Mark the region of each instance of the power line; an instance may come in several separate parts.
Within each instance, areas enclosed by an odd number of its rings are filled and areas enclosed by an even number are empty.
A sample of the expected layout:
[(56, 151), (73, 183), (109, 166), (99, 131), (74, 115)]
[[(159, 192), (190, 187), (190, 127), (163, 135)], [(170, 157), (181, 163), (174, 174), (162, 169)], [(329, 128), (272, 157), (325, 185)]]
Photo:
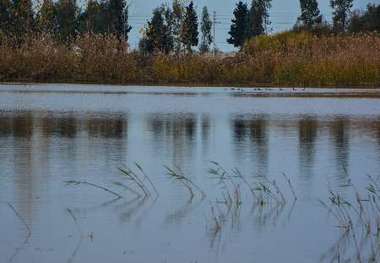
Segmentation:
[(213, 42), (214, 56), (216, 53), (217, 48), (216, 41), (216, 26), (217, 24), (221, 24), (222, 23), (217, 20), (217, 15), (215, 10), (213, 13)]

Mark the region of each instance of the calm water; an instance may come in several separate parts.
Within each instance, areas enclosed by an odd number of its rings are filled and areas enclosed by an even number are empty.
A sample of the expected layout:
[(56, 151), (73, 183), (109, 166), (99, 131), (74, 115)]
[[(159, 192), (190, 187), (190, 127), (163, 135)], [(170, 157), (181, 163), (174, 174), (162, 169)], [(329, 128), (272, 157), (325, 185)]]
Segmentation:
[[(46, 85), (18, 87), (18, 92), (3, 91), (13, 86), (1, 86), (0, 101), (0, 262), (199, 262), (330, 262), (332, 245), (339, 239), (340, 233), (333, 218), (319, 205), (318, 199), (327, 199), (328, 185), (335, 190), (351, 180), (359, 189), (367, 184), (366, 174), (379, 175), (380, 163), (380, 104), (378, 99), (290, 98), (257, 98), (238, 93), (212, 89), (164, 89), (136, 87), (125, 88), (119, 87)], [(227, 218), (221, 230), (216, 233), (213, 215), (224, 209), (220, 201), (225, 190), (207, 171), (212, 165), (209, 161), (217, 161), (227, 169), (237, 167), (250, 182), (256, 175), (275, 180), (288, 200), (285, 205), (270, 205), (261, 210), (254, 206), (248, 189), (240, 183), (242, 205)], [(133, 162), (139, 162), (160, 193), (159, 198), (138, 198), (131, 192), (113, 183), (130, 184), (117, 169), (126, 165), (133, 167)], [(203, 200), (197, 195), (191, 200), (185, 186), (167, 176), (163, 165), (179, 169), (206, 192), (207, 197)], [(68, 180), (86, 181), (106, 187), (122, 195), (122, 199), (115, 200), (112, 194), (87, 185), (65, 185)], [(293, 183), (298, 199), (295, 203), (282, 173), (286, 174)], [(30, 227), (30, 238), (22, 219)], [(9, 203), (15, 208), (19, 216), (10, 208)], [(353, 252), (348, 245), (348, 253)]]

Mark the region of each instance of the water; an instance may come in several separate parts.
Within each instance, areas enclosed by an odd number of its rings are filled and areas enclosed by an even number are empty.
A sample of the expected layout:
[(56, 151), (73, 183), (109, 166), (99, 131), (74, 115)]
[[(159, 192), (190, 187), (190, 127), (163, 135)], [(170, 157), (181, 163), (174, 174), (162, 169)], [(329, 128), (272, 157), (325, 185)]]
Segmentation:
[[(366, 175), (379, 176), (380, 160), (380, 104), (378, 99), (318, 98), (258, 98), (220, 89), (147, 88), (139, 87), (51, 85), (29, 86), (3, 86), (0, 95), (0, 262), (224, 262), (328, 262), (334, 252), (327, 253), (340, 236), (337, 223), (317, 201), (328, 199), (328, 188), (339, 189), (348, 196), (351, 190), (341, 187), (351, 180), (358, 189), (364, 189), (368, 182)], [(223, 188), (207, 171), (212, 165), (211, 161), (217, 161), (227, 169), (238, 167), (250, 182), (258, 175), (276, 181), (286, 197), (287, 203), (278, 207), (272, 203), (263, 209), (254, 206), (249, 190), (240, 180), (242, 205), (231, 212), (221, 230), (216, 232), (212, 211), (217, 216), (226, 209), (221, 203)], [(139, 162), (160, 193), (159, 198), (138, 198), (132, 193), (112, 183), (130, 184), (117, 168), (124, 166), (134, 167), (134, 162)], [(203, 201), (196, 190), (192, 201), (186, 188), (180, 182), (167, 177), (163, 164), (178, 169), (206, 192), (207, 196)], [(87, 185), (65, 185), (68, 180), (85, 181), (106, 187), (122, 195), (123, 199), (115, 199), (114, 195)], [(292, 193), (281, 173), (286, 174), (292, 181), (298, 200), (294, 204)], [(356, 250), (348, 244), (347, 252), (351, 255)], [(31, 230), (30, 238), (22, 219)], [(9, 205), (17, 211), (19, 218)], [(8, 91), (17, 88), (16, 92)]]

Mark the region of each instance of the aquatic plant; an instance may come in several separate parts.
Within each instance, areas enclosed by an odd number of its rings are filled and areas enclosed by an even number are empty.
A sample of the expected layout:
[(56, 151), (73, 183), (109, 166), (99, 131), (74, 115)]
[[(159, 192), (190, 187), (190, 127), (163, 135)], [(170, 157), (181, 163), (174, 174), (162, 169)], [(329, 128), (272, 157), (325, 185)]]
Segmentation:
[(106, 187), (100, 185), (85, 181), (69, 180), (64, 182), (67, 184), (65, 185), (76, 185), (74, 186), (83, 185), (87, 185), (101, 190), (111, 194), (115, 196), (119, 199), (124, 197)]
[(165, 165), (164, 167), (166, 170), (168, 176), (179, 182), (184, 186), (185, 186), (188, 191), (189, 191), (190, 197), (192, 199), (194, 198), (195, 194), (194, 190), (195, 190), (201, 195), (201, 199), (207, 198), (206, 197), (206, 195), (204, 191), (196, 184), (190, 179), (184, 175), (180, 168), (174, 169), (171, 168)]
[(32, 233), (30, 226), (29, 226), (24, 218), (11, 203), (7, 202), (8, 206), (13, 212), (20, 221), (24, 227), (26, 232), (26, 235), (22, 244), (20, 247), (17, 247), (12, 255), (9, 259), (9, 262), (13, 262), (13, 261), (22, 249), (28, 244), (31, 237)]
[(329, 261), (338, 259), (342, 262), (348, 261), (363, 262), (378, 262), (380, 255), (380, 210), (378, 204), (379, 200), (379, 179), (368, 175), (369, 183), (364, 192), (359, 192), (351, 182), (340, 187), (352, 189), (349, 199), (345, 197), (338, 191), (329, 190), (329, 195), (328, 202), (319, 201), (335, 219), (338, 224), (337, 227), (343, 231), (337, 242), (321, 257), (321, 261), (325, 261), (330, 257)]
[[(159, 193), (155, 186), (151, 180), (147, 175), (141, 166), (136, 161), (134, 164), (137, 169), (139, 173), (128, 167), (123, 168), (119, 168), (119, 169), (126, 178), (136, 184), (138, 187), (144, 194), (147, 197), (152, 195), (152, 189), (155, 194), (156, 198), (160, 197), (159, 196)], [(151, 190), (145, 183), (145, 181), (148, 181), (148, 185), (149, 183)], [(120, 182), (118, 185), (122, 185)]]

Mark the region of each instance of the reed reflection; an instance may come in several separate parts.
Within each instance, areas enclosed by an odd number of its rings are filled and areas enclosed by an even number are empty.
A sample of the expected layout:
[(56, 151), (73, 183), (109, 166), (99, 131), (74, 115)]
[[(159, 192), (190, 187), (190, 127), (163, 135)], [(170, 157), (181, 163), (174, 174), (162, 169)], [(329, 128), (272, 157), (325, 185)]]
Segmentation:
[(123, 115), (109, 116), (90, 116), (86, 118), (86, 128), (90, 137), (114, 138), (118, 138), (119, 139), (125, 136), (125, 132), (128, 127), (127, 116)]
[(0, 114), (0, 137), (6, 137), (11, 135), (12, 133), (13, 128), (12, 127), (12, 118), (9, 116), (2, 114)]
[(33, 131), (33, 117), (31, 112), (25, 112), (21, 113), (18, 113), (14, 115), (12, 115), (12, 119), (10, 122), (8, 118), (8, 124), (10, 123), (12, 124), (8, 127), (11, 129), (11, 133), (14, 137), (30, 139), (32, 135)]
[(75, 117), (73, 113), (63, 116), (47, 116), (42, 118), (41, 123), (41, 127), (44, 135), (49, 136), (55, 135), (56, 136), (66, 138), (75, 138), (78, 132), (79, 120)]

